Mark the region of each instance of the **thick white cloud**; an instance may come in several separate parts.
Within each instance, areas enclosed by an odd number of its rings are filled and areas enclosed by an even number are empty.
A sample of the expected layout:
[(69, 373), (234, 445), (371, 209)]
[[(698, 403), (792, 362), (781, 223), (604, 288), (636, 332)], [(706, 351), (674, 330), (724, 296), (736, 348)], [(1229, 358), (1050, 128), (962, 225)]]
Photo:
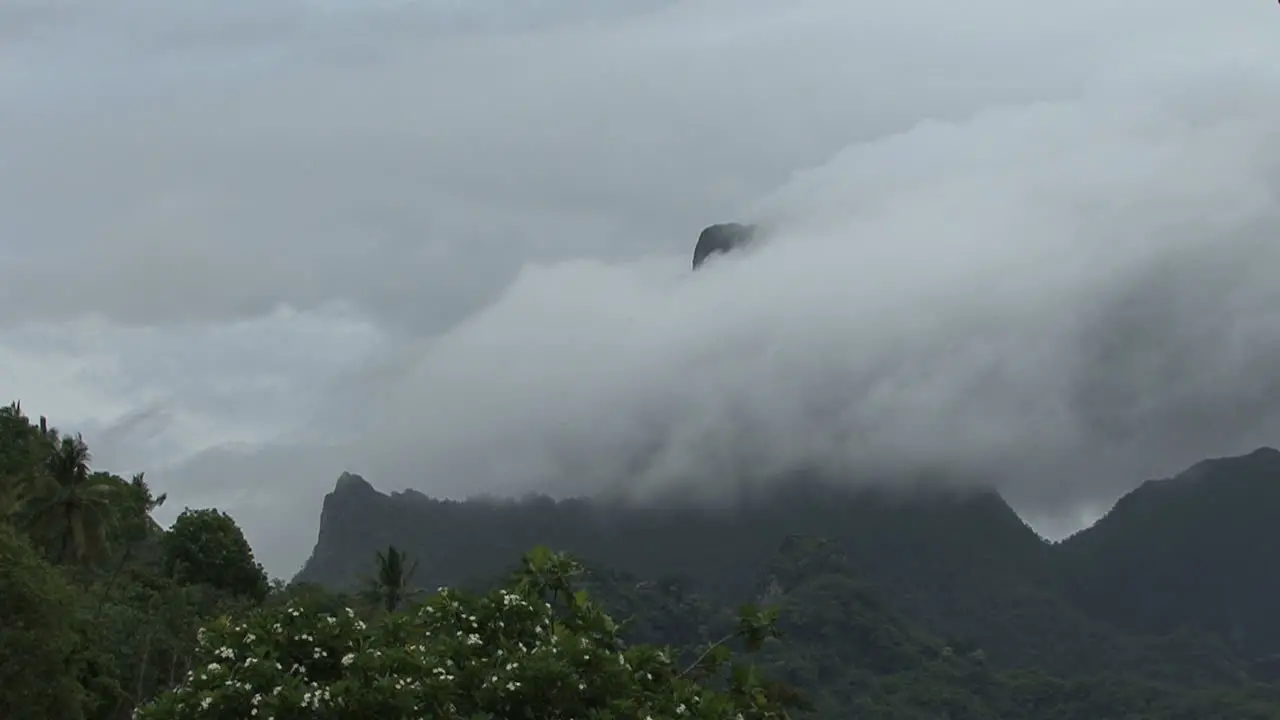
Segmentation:
[[(1251, 440), (1271, 420), (1280, 372), (1268, 367), (1280, 340), (1279, 293), (1269, 270), (1280, 257), (1280, 207), (1274, 202), (1279, 156), (1263, 152), (1280, 109), (1273, 79), (1208, 72), (1199, 87), (1180, 84), (1175, 94), (1146, 76), (1071, 103), (991, 110), (958, 125), (925, 123), (893, 138), (849, 147), (821, 168), (799, 176), (760, 206), (761, 217), (776, 224), (771, 244), (690, 278), (683, 265), (603, 264), (579, 261), (528, 268), (493, 306), (431, 343), (407, 371), (391, 375), (375, 403), (368, 465), (388, 460), (392, 477), (425, 472), (427, 482), (514, 488), (551, 485), (582, 492), (606, 480), (636, 484), (688, 480), (731, 482), (812, 461), (891, 467), (919, 464), (990, 472), (1073, 461), (1078, 453), (1119, 453), (1124, 460), (1166, 452), (1176, 460)], [(1115, 478), (1075, 477), (1072, 487), (1047, 487), (1018, 473), (1010, 493), (1078, 502), (1111, 485)], [(389, 441), (406, 452), (384, 453)]]
[[(1272, 5), (1136, 0), (1043, 6), (1009, 1), (868, 3), (828, 0), (587, 3), (201, 3), (164, 6), (127, 0), (110, 4), (4, 4), (0, 120), (0, 363), (29, 408), (86, 430), (104, 464), (146, 466), (180, 505), (222, 503), (238, 515), (274, 571), (287, 574), (311, 544), (320, 494), (342, 468), (364, 472), (379, 485), (447, 492), (656, 488), (696, 479), (700, 488), (805, 462), (881, 468), (934, 464), (996, 478), (1020, 508), (1059, 524), (1147, 475), (1273, 439), (1278, 374), (1268, 364), (1280, 339), (1273, 282), (1280, 91)], [(765, 247), (689, 276), (691, 243), (705, 223), (743, 219), (769, 222), (774, 234)]]

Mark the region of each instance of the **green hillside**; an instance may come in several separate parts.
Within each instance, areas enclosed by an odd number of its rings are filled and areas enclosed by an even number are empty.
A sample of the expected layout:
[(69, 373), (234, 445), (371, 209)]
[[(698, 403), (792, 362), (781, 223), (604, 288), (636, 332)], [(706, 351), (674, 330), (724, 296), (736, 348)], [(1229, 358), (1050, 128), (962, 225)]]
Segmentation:
[[(915, 487), (908, 491), (848, 490), (818, 475), (797, 476), (777, 490), (719, 510), (671, 505), (645, 508), (597, 500), (436, 501), (415, 493), (385, 496), (357, 477), (345, 474), (325, 503), (316, 551), (295, 583), (270, 582), (233, 519), (213, 508), (185, 510), (170, 529), (150, 519), (161, 502), (141, 474), (128, 479), (92, 469), (92, 454), (81, 439), (28, 418), (16, 404), (0, 410), (0, 718), (20, 720), (168, 720), (451, 718), (775, 719), (1228, 720), (1280, 718), (1280, 685), (1274, 684), (1276, 580), (1278, 452), (1205, 462), (1174, 479), (1144, 484), (1094, 527), (1056, 546), (1037, 537), (996, 494)], [(579, 574), (557, 550), (568, 551), (588, 568)]]

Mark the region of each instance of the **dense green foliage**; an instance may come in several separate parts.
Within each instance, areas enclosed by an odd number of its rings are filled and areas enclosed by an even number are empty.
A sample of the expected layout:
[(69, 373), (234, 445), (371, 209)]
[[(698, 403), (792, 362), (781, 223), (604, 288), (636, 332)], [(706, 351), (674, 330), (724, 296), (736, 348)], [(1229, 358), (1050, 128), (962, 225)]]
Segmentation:
[[(723, 512), (554, 501), (440, 503), (416, 494), (387, 498), (353, 476), (345, 476), (323, 510), (324, 542), (298, 582), (269, 582), (235, 521), (217, 509), (187, 509), (168, 530), (150, 518), (161, 502), (140, 474), (128, 479), (93, 470), (85, 442), (29, 420), (16, 405), (0, 409), (0, 718), (113, 720), (139, 716), (156, 720), (287, 718), (725, 718), (809, 717), (815, 720), (1147, 720), (1280, 719), (1280, 687), (1264, 682), (1271, 618), (1260, 609), (1274, 600), (1276, 529), (1266, 522), (1280, 471), (1280, 452), (1197, 468), (1195, 476), (1144, 486), (1093, 529), (1057, 547), (1040, 540), (993, 494), (916, 491), (898, 496), (835, 493), (805, 482)], [(1230, 592), (1207, 592), (1176, 575), (1180, 563)], [(1196, 496), (1211, 480), (1228, 488), (1215, 501)], [(1172, 581), (1187, 590), (1174, 598), (1157, 594)], [(587, 561), (586, 570), (556, 551), (564, 548)], [(1194, 510), (1236, 520), (1215, 525)], [(1230, 502), (1255, 506), (1233, 516)]]
[(1110, 513), (1089, 529), (1061, 544), (1075, 581), (1070, 591), (1077, 603), (1091, 613), (1121, 627), (1161, 634), (1188, 627), (1215, 634), (1236, 651), (1258, 663), (1273, 662), (1280, 648), (1280, 530), (1276, 523), (1280, 506), (1280, 452), (1266, 447), (1245, 456), (1204, 461), (1174, 479), (1146, 483), (1120, 501)]
[(6, 524), (0, 522), (0, 688), (0, 717), (15, 720), (74, 717), (79, 713), (83, 692), (75, 681), (73, 661), (77, 639), (72, 629), (76, 621), (73, 589), (57, 571), (42, 560), (27, 540)]
[[(325, 500), (320, 540), (298, 579), (338, 588), (353, 587), (375, 551), (393, 544), (420, 561), (416, 579), (423, 586), (455, 585), (496, 575), (520, 549), (544, 543), (592, 564), (650, 579), (679, 580), (721, 604), (732, 604), (756, 592), (760, 574), (782, 541), (793, 533), (833, 539), (847, 556), (853, 573), (914, 624), (957, 645), (975, 645), (998, 666), (1036, 668), (1069, 677), (1121, 674), (1162, 682), (1196, 684), (1235, 682), (1256, 670), (1266, 648), (1235, 645), (1223, 626), (1196, 621), (1198, 613), (1218, 606), (1212, 594), (1228, 580), (1201, 586), (1196, 578), (1230, 573), (1239, 582), (1234, 602), (1258, 608), (1280, 606), (1280, 588), (1274, 580), (1279, 563), (1262, 536), (1280, 537), (1268, 516), (1278, 505), (1258, 491), (1259, 503), (1236, 497), (1236, 511), (1213, 499), (1186, 502), (1209, 510), (1192, 536), (1166, 532), (1159, 544), (1144, 540), (1149, 523), (1129, 512), (1124, 500), (1107, 522), (1129, 528), (1114, 540), (1102, 538), (1079, 564), (1066, 562), (1079, 554), (1074, 546), (1107, 529), (1101, 525), (1060, 547), (1040, 539), (996, 494), (919, 488), (909, 493), (848, 489), (850, 482), (826, 484), (813, 477), (797, 477), (781, 491), (745, 498), (736, 508), (716, 510), (673, 504), (644, 507), (587, 500), (439, 501), (411, 492), (387, 497), (350, 474)], [(1167, 622), (1149, 628), (1103, 611), (1134, 606), (1137, 597), (1168, 607)], [(1257, 611), (1247, 616), (1257, 630), (1280, 626), (1280, 614)], [(1179, 575), (1179, 558), (1201, 558), (1202, 569)], [(1212, 556), (1184, 548), (1187, 544), (1213, 548)], [(1280, 466), (1263, 476), (1280, 485)], [(1205, 476), (1195, 487), (1213, 488), (1214, 478)], [(1253, 519), (1227, 528), (1234, 517)], [(1080, 601), (1096, 597), (1100, 606)], [(1279, 638), (1269, 652), (1280, 652)]]
[(186, 584), (204, 584), (232, 595), (260, 602), (266, 597), (268, 590), (268, 579), (261, 565), (254, 561), (252, 551), (241, 530), (230, 516), (216, 509), (186, 510), (176, 520), (164, 537), (164, 569), (169, 576), (179, 579)]
[(1034, 670), (1004, 671), (990, 664), (980, 648), (953, 645), (925, 634), (879, 600), (872, 589), (857, 581), (846, 556), (834, 543), (812, 538), (790, 538), (769, 566), (768, 594), (777, 605), (787, 643), (770, 646), (761, 662), (762, 669), (809, 693), (827, 717), (885, 720), (938, 718), (1074, 720), (1197, 718), (1280, 718), (1280, 690), (1246, 683), (1191, 692), (1174, 691), (1154, 683), (1119, 677), (1064, 680)]
[[(197, 630), (213, 617), (241, 611), (259, 599), (225, 591), (243, 582), (242, 574), (210, 572), (196, 578), (166, 571), (170, 535), (150, 518), (165, 497), (155, 497), (141, 474), (128, 479), (90, 469), (90, 451), (79, 436), (66, 436), (41, 421), (32, 424), (16, 403), (0, 410), (0, 717), (51, 720), (111, 720), (130, 717), (136, 705), (178, 682), (192, 666)], [(225, 517), (222, 530), (240, 539), (240, 544), (217, 544), (210, 538), (194, 538), (198, 553), (219, 558), (205, 549), (223, 552), (227, 568), (257, 568), (257, 582), (265, 589), (266, 579), (235, 524)]]
[(379, 551), (376, 556), (377, 575), (366, 581), (365, 597), (388, 612), (393, 612), (399, 608), (406, 599), (412, 595), (411, 581), (416, 567), (416, 562), (410, 563), (406, 555), (393, 546), (389, 546), (385, 552)]
[[(525, 556), (524, 567), (502, 588), (478, 596), (444, 590), (407, 613), (384, 613), (368, 624), (350, 609), (336, 615), (314, 612), (299, 603), (252, 613), (242, 622), (219, 621), (201, 636), (198, 667), (183, 684), (142, 711), (143, 720), (164, 720), (200, 717), (233, 719), (258, 715), (283, 720), (323, 717), (338, 720), (417, 718), (526, 718), (530, 720), (608, 717), (620, 720), (645, 718), (766, 719), (788, 717), (786, 699), (745, 665), (727, 666), (727, 656), (709, 651), (700, 662), (683, 669), (669, 650), (626, 644), (613, 620), (571, 582), (578, 569), (570, 560), (539, 549)], [(756, 647), (773, 632), (771, 617), (751, 612), (742, 615), (738, 634)], [(706, 680), (724, 679), (722, 691), (708, 687)]]

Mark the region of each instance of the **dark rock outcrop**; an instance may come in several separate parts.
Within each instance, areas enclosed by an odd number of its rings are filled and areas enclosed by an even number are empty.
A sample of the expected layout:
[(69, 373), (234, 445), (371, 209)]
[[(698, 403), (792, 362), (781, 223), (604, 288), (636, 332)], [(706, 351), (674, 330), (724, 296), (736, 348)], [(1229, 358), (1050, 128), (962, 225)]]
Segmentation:
[(693, 262), (693, 269), (697, 270), (706, 260), (714, 254), (727, 252), (750, 243), (755, 237), (757, 233), (757, 226), (737, 223), (722, 223), (709, 226), (701, 232), (695, 247)]

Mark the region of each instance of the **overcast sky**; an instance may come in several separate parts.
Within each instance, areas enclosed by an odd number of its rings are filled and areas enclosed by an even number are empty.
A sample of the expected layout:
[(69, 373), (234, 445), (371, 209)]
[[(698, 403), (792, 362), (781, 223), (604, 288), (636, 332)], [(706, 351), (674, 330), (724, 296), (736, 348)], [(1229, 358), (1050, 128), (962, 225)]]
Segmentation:
[[(0, 391), (64, 429), (84, 431), (102, 469), (146, 472), (170, 498), (166, 513), (215, 504), (235, 514), (271, 573), (290, 577), (314, 544), (321, 499), (343, 469), (361, 473), (385, 491), (412, 486), (430, 494), (586, 492), (624, 482), (639, 491), (694, 486), (708, 496), (731, 479), (759, 480), (803, 462), (884, 478), (895, 468), (945, 467), (993, 481), (1042, 532), (1061, 535), (1147, 477), (1166, 475), (1199, 458), (1280, 443), (1280, 202), (1280, 9), (1266, 1), (1094, 0), (1049, 4), (1010, 0), (684, 0), (253, 0), (0, 0)], [(689, 276), (692, 244), (703, 225), (726, 220), (762, 221), (767, 242)]]

